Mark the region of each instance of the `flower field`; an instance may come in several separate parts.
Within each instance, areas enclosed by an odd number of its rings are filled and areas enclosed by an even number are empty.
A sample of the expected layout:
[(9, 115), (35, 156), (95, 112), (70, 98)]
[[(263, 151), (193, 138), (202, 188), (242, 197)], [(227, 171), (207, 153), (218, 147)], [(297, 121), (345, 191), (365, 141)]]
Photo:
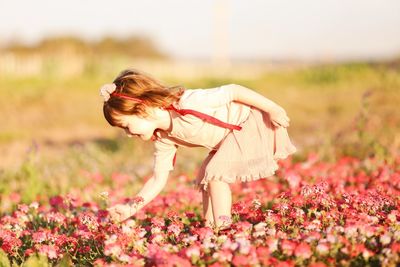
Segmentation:
[[(41, 198), (31, 203), (18, 203), (16, 209), (0, 217), (0, 266), (214, 266), (396, 266), (400, 260), (400, 156), (389, 163), (379, 161), (372, 157), (363, 159), (344, 157), (334, 163), (323, 162), (316, 154), (310, 153), (305, 161), (295, 162), (290, 158), (279, 161), (280, 168), (272, 177), (248, 183), (237, 183), (231, 185), (234, 200), (232, 209), (233, 223), (230, 228), (222, 230), (205, 227), (202, 215), (200, 193), (194, 189), (191, 178), (186, 175), (171, 178), (178, 181), (177, 187), (162, 193), (125, 223), (121, 225), (111, 224), (106, 209), (108, 205), (131, 200), (111, 190), (101, 193), (100, 200), (83, 201), (79, 190), (62, 195), (51, 196), (45, 201)], [(123, 174), (112, 174), (112, 181), (122, 188), (128, 181)], [(18, 201), (18, 195), (10, 194), (1, 201)], [(92, 179), (99, 183), (103, 180), (101, 174), (91, 174)], [(93, 196), (99, 193), (89, 187), (82, 192)]]

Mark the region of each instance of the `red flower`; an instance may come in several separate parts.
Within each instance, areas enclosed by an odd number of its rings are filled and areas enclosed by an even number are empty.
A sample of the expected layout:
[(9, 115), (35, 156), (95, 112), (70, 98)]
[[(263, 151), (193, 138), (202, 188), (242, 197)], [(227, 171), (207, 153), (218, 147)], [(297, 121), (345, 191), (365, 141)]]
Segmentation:
[(63, 197), (59, 196), (52, 196), (51, 198), (50, 196), (49, 202), (51, 206), (57, 209), (61, 209), (60, 208), (64, 209), (68, 208), (66, 204), (65, 205)]
[(397, 243), (393, 243), (391, 246), (390, 250), (395, 253), (396, 253), (400, 252), (400, 243), (396, 242)]

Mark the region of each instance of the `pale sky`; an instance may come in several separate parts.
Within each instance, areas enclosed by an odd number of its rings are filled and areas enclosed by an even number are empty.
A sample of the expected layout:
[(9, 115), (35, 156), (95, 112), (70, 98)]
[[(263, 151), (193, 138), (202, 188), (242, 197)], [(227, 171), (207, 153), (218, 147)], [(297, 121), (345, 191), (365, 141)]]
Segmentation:
[[(160, 49), (174, 56), (184, 58), (211, 58), (217, 49), (215, 36), (223, 37), (226, 32), (226, 42), (222, 43), (226, 53), (232, 58), (283, 59), (289, 58), (308, 59), (328, 58), (335, 59), (372, 59), (382, 57), (388, 58), (394, 55), (400, 56), (400, 0), (278, 0), (274, 1), (260, 0), (171, 0), (155, 1), (115, 0), (111, 1), (95, 0), (70, 0), (66, 1), (48, 0), (27, 1), (23, 0), (0, 0), (0, 45), (12, 39), (16, 39), (29, 43), (35, 42), (48, 35), (73, 34), (87, 39), (98, 38), (105, 35), (126, 36), (132, 34), (144, 34), (152, 38)], [(226, 22), (217, 23), (216, 16), (218, 4), (223, 4), (225, 8)], [(223, 30), (216, 31), (218, 27)]]

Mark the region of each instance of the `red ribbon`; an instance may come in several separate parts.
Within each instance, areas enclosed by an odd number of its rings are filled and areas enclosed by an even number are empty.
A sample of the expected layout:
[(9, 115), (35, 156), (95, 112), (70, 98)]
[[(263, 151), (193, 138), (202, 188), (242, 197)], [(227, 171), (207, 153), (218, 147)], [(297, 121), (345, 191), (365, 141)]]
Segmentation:
[(242, 128), (241, 126), (232, 124), (226, 123), (216, 118), (198, 111), (190, 109), (177, 109), (172, 105), (165, 109), (172, 110), (173, 110), (183, 115), (191, 114), (196, 116), (200, 118), (204, 121), (217, 125), (221, 127), (227, 128), (233, 130), (241, 130)]

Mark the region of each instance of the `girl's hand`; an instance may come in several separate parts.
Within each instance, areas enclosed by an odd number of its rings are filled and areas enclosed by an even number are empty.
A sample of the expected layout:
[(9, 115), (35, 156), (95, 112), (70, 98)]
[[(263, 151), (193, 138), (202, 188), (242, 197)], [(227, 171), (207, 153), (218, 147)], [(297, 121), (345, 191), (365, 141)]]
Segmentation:
[(279, 127), (285, 127), (285, 128), (289, 127), (289, 122), (290, 120), (286, 113), (286, 112), (282, 107), (278, 106), (277, 106), (272, 109), (272, 110), (268, 112), (270, 115), (271, 121), (274, 126)]
[(117, 204), (107, 209), (107, 210), (109, 213), (112, 222), (113, 221), (115, 223), (121, 223), (128, 219), (136, 213), (136, 208), (131, 204)]

